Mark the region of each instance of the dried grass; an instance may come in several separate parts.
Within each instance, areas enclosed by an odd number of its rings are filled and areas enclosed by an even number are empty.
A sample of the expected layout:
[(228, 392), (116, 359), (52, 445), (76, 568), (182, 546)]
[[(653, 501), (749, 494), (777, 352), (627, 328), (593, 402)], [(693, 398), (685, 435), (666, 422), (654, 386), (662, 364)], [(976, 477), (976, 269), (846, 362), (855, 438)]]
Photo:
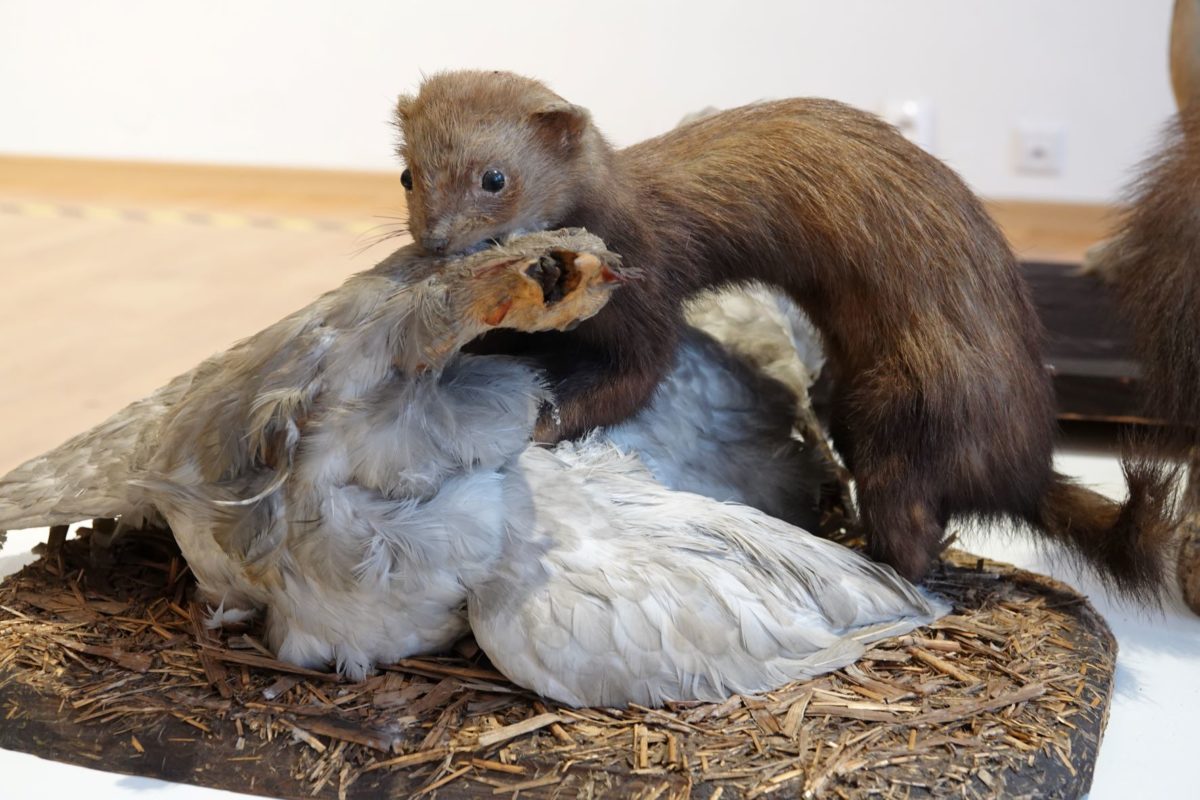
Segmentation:
[(276, 661), (251, 629), (236, 633), (205, 630), (201, 609), (189, 601), (191, 578), (168, 533), (151, 532), (126, 539), (108, 561), (119, 566), (96, 568), (86, 532), (0, 584), (0, 744), (65, 760), (239, 790), (300, 797), (441, 796), (710, 798), (920, 796), (1076, 796), (1087, 789), (1111, 688), (1115, 643), (1086, 601), (1059, 584), (955, 552), (929, 585), (955, 601), (956, 613), (917, 634), (884, 643), (845, 671), (756, 697), (734, 697), (720, 704), (679, 703), (663, 709), (572, 709), (545, 702), (511, 685), (465, 640), (451, 657), (405, 660), (358, 684)]

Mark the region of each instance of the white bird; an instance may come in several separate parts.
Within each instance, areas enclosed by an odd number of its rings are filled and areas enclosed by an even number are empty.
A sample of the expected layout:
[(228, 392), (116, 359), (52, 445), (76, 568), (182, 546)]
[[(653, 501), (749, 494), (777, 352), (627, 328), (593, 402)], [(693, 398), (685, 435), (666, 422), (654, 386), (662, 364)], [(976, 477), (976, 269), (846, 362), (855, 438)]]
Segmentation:
[[(459, 355), (459, 347), (492, 326), (541, 331), (564, 327), (597, 311), (623, 276), (615, 258), (584, 231), (563, 231), (518, 237), (504, 246), (459, 259), (428, 259), (408, 247), (279, 323), (217, 356), (95, 428), (0, 479), (0, 529), (121, 515), (124, 525), (160, 514), (173, 530), (217, 625), (265, 611), (268, 643), (283, 660), (361, 678), (377, 664), (444, 649), (470, 629), (491, 661), (514, 682), (561, 702), (578, 705), (658, 704), (669, 699), (720, 699), (733, 692), (758, 692), (852, 662), (871, 641), (928, 623), (946, 609), (881, 565), (733, 500), (752, 502), (782, 516), (799, 512), (786, 471), (800, 464), (795, 449), (784, 445), (795, 401), (755, 391), (745, 366), (698, 333), (691, 337), (649, 409), (617, 429), (551, 450), (529, 444), (538, 413), (552, 398), (536, 368), (513, 358)], [(689, 446), (672, 448), (661, 434), (668, 421)], [(661, 482), (635, 454), (642, 445)], [(699, 487), (720, 500), (678, 489)], [(729, 469), (712, 468), (724, 452)]]

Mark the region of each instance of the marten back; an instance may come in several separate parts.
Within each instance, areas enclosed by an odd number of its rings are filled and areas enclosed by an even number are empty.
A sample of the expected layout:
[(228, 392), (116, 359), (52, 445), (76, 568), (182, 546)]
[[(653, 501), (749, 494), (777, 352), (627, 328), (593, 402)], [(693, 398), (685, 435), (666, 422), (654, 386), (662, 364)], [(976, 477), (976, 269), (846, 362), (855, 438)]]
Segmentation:
[[(827, 99), (793, 99), (747, 106), (711, 116), (618, 153), (630, 181), (641, 189), (639, 208), (653, 207), (657, 230), (688, 231), (688, 263), (708, 271), (694, 276), (698, 285), (759, 279), (786, 289), (821, 329), (841, 390), (838, 417), (857, 417), (856, 431), (841, 432), (846, 457), (876, 460), (875, 443), (936, 434), (956, 443), (952, 451), (915, 442), (888, 452), (906, 452), (908, 464), (886, 463), (870, 476), (886, 484), (901, 470), (942, 469), (941, 482), (958, 484), (939, 504), (939, 514), (995, 511), (1022, 514), (1034, 507), (1049, 483), (1054, 401), (1040, 359), (1041, 331), (1016, 261), (1001, 232), (957, 175), (876, 118)], [(918, 416), (937, 418), (932, 431)], [(919, 463), (924, 452), (936, 463)]]

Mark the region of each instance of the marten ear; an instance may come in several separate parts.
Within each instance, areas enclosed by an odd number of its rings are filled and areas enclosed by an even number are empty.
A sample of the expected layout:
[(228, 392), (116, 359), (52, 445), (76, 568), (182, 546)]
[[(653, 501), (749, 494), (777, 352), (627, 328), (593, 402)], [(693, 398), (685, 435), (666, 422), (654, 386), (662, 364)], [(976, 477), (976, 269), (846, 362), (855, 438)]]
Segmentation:
[(536, 129), (551, 143), (566, 149), (572, 149), (577, 146), (590, 121), (590, 115), (586, 109), (563, 101), (559, 101), (545, 106), (532, 114), (532, 121)]
[(416, 101), (415, 95), (399, 95), (396, 106), (396, 119), (398, 123), (402, 125), (408, 121), (410, 113)]

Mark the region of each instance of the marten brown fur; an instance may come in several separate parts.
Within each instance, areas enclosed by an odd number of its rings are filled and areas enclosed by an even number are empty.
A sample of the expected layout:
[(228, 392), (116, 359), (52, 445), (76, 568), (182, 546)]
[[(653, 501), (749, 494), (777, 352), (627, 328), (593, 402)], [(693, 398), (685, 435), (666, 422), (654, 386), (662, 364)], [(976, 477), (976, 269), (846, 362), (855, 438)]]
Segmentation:
[(1190, 475), (1183, 506), (1187, 514), (1178, 556), (1177, 575), (1186, 603), (1200, 614), (1200, 344), (1200, 104), (1185, 105), (1170, 125), (1158, 151), (1145, 164), (1129, 195), (1129, 202), (1116, 235), (1091, 255), (1091, 266), (1112, 284), (1123, 316), (1130, 322), (1141, 369), (1140, 383), (1149, 415), (1168, 424), (1141, 436), (1135, 443), (1152, 457), (1171, 458), (1188, 465)]
[(1106, 275), (1117, 295), (1119, 307), (1132, 324), (1149, 412), (1173, 424), (1154, 438), (1165, 453), (1184, 458), (1190, 449), (1200, 443), (1200, 327), (1200, 107), (1187, 106), (1170, 124), (1159, 150), (1146, 162), (1133, 188), (1116, 237), (1105, 244), (1096, 267)]
[(1142, 373), (1140, 383), (1146, 403), (1146, 412), (1168, 424), (1145, 431), (1132, 442), (1151, 458), (1169, 458), (1188, 466), (1189, 480), (1183, 498), (1176, 574), (1185, 600), (1196, 613), (1200, 613), (1200, 0), (1175, 0), (1171, 26), (1170, 69), (1172, 87), (1179, 113), (1171, 122), (1156, 152), (1143, 163), (1126, 197), (1127, 204), (1114, 237), (1088, 251), (1085, 266), (1111, 282), (1122, 314), (1131, 324)]
[(835, 381), (833, 435), (857, 482), (860, 511), (871, 554), (914, 580), (922, 577), (941, 548), (947, 521), (960, 516), (1020, 518), (1067, 546), (1126, 592), (1151, 597), (1161, 584), (1163, 546), (1167, 534), (1161, 476), (1144, 468), (1131, 472), (1131, 499), (1123, 506), (1070, 482), (1051, 468), (1055, 427), (1052, 390), (1040, 358), (1041, 332), (1013, 254), (985, 210), (955, 173), (873, 116), (829, 100), (793, 99), (746, 106), (705, 118), (621, 151), (606, 143), (585, 109), (568, 103), (539, 82), (506, 72), (441, 73), (425, 80), (417, 97), (400, 98), (398, 115), (412, 235), (429, 250), (455, 252), (520, 229), (583, 225), (644, 274), (638, 284), (618, 293), (603, 311), (570, 333), (495, 340), (491, 347), (535, 355), (552, 375), (561, 408), (544, 429), (549, 438), (570, 437), (628, 417), (644, 404), (671, 362), (682, 325), (682, 302), (698, 289), (757, 280), (784, 290), (806, 311), (822, 334)]

